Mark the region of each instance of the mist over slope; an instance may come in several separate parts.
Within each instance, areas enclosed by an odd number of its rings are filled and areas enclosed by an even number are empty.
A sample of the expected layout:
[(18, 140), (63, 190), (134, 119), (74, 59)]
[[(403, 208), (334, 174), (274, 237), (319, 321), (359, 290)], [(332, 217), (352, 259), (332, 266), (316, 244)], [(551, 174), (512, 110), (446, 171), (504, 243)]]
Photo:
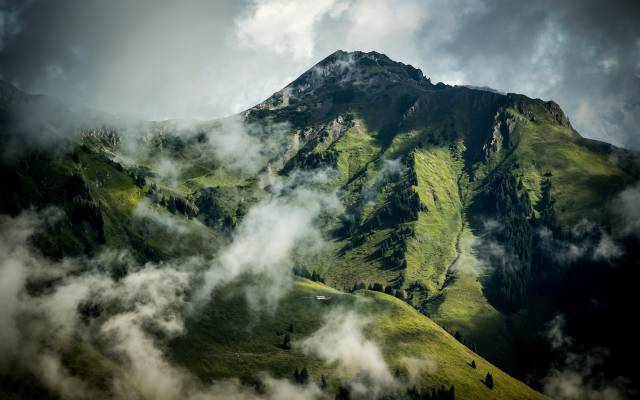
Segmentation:
[[(431, 82), (420, 70), (375, 53), (336, 51), (264, 102), (236, 116), (214, 121), (141, 121), (69, 109), (54, 99), (25, 94), (5, 83), (2, 87), (3, 190), (0, 199), (2, 250), (3, 320), (2, 377), (3, 394), (68, 398), (346, 398), (416, 398), (437, 389), (432, 398), (537, 398), (543, 396), (523, 384), (557, 398), (599, 398), (632, 396), (637, 382), (632, 330), (620, 330), (630, 313), (627, 297), (637, 276), (637, 220), (633, 206), (640, 172), (637, 154), (579, 136), (556, 103), (514, 94)], [(31, 388), (23, 382), (32, 378), (39, 384)]]

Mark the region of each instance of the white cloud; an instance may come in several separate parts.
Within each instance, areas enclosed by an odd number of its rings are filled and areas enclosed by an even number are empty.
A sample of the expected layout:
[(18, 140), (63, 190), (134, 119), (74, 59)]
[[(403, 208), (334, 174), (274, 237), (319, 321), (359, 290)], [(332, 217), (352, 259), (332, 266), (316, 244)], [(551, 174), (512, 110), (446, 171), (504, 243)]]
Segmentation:
[(574, 340), (569, 336), (565, 335), (565, 331), (564, 333), (566, 322), (565, 317), (561, 314), (557, 314), (553, 319), (546, 324), (546, 336), (553, 349), (558, 349), (566, 346), (571, 344)]
[(371, 50), (382, 51), (387, 48), (394, 47), (399, 43), (412, 47), (416, 45), (415, 36), (423, 25), (428, 22), (430, 15), (430, 6), (422, 1), (405, 1), (401, 2), (390, 0), (358, 0), (351, 5), (346, 13), (348, 30), (347, 41), (349, 48), (360, 50)]
[(612, 210), (620, 217), (620, 222), (624, 233), (629, 234), (640, 235), (640, 207), (637, 206), (640, 204), (640, 183), (629, 187), (624, 190), (614, 199)]
[(400, 363), (404, 365), (408, 372), (409, 376), (409, 383), (413, 385), (418, 385), (423, 377), (422, 374), (433, 374), (437, 371), (438, 367), (436, 361), (429, 358), (423, 357), (420, 358), (411, 356), (406, 356), (399, 359)]
[(376, 343), (365, 337), (363, 332), (368, 322), (354, 311), (342, 309), (334, 309), (325, 316), (324, 323), (321, 328), (299, 344), (305, 353), (314, 355), (319, 357), (329, 365), (338, 368), (342, 373), (353, 377), (350, 383), (354, 392), (369, 395), (375, 398), (383, 392), (396, 388), (399, 384), (392, 375), (381, 350)]
[[(41, 223), (38, 214), (29, 212), (14, 218), (0, 216), (0, 290), (0, 373), (5, 373), (9, 365), (17, 371), (27, 371), (38, 379), (38, 383), (64, 399), (108, 398), (121, 399), (195, 400), (232, 398), (240, 400), (293, 399), (311, 400), (322, 398), (323, 392), (313, 383), (302, 386), (266, 375), (260, 376), (266, 390), (262, 395), (232, 379), (204, 384), (185, 369), (172, 363), (165, 353), (166, 340), (185, 333), (184, 318), (188, 294), (202, 260), (188, 259), (174, 263), (134, 265), (127, 275), (119, 280), (111, 278), (103, 267), (111, 262), (131, 262), (119, 253), (109, 253), (90, 260), (66, 260), (60, 263), (50, 262), (33, 252), (27, 241)], [(64, 360), (69, 357), (67, 345), (77, 341), (96, 351), (91, 356), (114, 361), (115, 368), (106, 368), (99, 384), (85, 375), (69, 371)], [(30, 293), (25, 288), (27, 281), (36, 282), (44, 275), (57, 277), (46, 290)], [(75, 274), (68, 274), (69, 269), (75, 269)]]
[(145, 224), (146, 229), (157, 229), (159, 228), (172, 234), (180, 236), (188, 234), (193, 232), (195, 223), (197, 222), (185, 221), (184, 218), (173, 216), (167, 211), (160, 208), (155, 208), (147, 198), (137, 203), (132, 212), (133, 216), (143, 220), (150, 221), (154, 224), (149, 228)]
[(562, 314), (558, 314), (546, 324), (546, 336), (552, 349), (559, 352), (562, 356), (561, 360), (553, 366), (542, 380), (543, 392), (551, 398), (561, 400), (622, 400), (627, 399), (626, 380), (620, 377), (604, 382), (595, 370), (604, 360), (608, 356), (608, 351), (596, 348), (582, 353), (576, 353), (572, 347), (574, 339), (565, 333), (566, 320)]
[(256, 174), (265, 167), (270, 160), (283, 153), (286, 148), (286, 135), (289, 131), (290, 127), (288, 123), (264, 124), (247, 124), (239, 115), (218, 121), (213, 125), (204, 129), (208, 139), (207, 144), (209, 151), (221, 164), (225, 168), (252, 175)]
[(275, 305), (291, 283), (290, 269), (296, 256), (318, 253), (324, 242), (317, 219), (323, 215), (342, 212), (342, 206), (335, 193), (313, 187), (325, 183), (327, 176), (325, 170), (320, 172), (295, 174), (284, 182), (277, 182), (272, 185), (273, 194), (251, 208), (234, 233), (232, 243), (220, 253), (217, 259), (204, 275), (204, 283), (196, 297), (200, 300), (207, 299), (211, 291), (246, 274), (260, 275), (260, 286), (247, 289), (247, 297), (252, 306), (271, 307)]
[(236, 33), (240, 44), (252, 48), (265, 48), (278, 54), (289, 54), (297, 58), (311, 58), (314, 54), (316, 27), (318, 21), (324, 17), (337, 17), (345, 10), (346, 2), (338, 0), (319, 0), (311, 2), (303, 2), (288, 0), (256, 0), (247, 14), (236, 20)]
[[(154, 119), (193, 117), (207, 119), (241, 111), (261, 101), (337, 49), (378, 51), (420, 68), (435, 81), (484, 86), (559, 101), (581, 134), (629, 146), (638, 146), (637, 131), (638, 56), (640, 49), (634, 15), (635, 7), (580, 7), (580, 2), (570, 1), (559, 5), (548, 1), (523, 4), (458, 0), (322, 0), (314, 2), (275, 0), (255, 0), (247, 2), (178, 3), (144, 0), (105, 7), (91, 4), (75, 8), (78, 24), (65, 24), (50, 15), (56, 6), (46, 2), (31, 1), (23, 10), (4, 13), (4, 25), (21, 28), (25, 32), (5, 35), (6, 49), (30, 49), (21, 53), (13, 51), (3, 66), (4, 79), (20, 81), (25, 89), (53, 94), (66, 100), (114, 112), (131, 113)], [(51, 65), (53, 53), (57, 72), (47, 76), (47, 67)], [(616, 29), (609, 29), (609, 20), (620, 20)], [(172, 21), (159, 29), (158, 20)], [(101, 15), (100, 21), (91, 18)]]

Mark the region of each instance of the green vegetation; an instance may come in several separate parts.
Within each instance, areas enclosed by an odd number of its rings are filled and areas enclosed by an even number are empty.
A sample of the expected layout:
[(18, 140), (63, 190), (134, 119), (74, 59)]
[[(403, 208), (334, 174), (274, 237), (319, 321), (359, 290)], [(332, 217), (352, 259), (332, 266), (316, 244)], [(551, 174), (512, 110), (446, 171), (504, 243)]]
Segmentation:
[[(539, 398), (538, 394), (479, 356), (520, 377), (540, 378), (521, 357), (528, 347), (552, 315), (551, 302), (561, 304), (559, 290), (571, 277), (586, 287), (605, 275), (602, 269), (581, 281), (582, 273), (602, 266), (584, 258), (578, 261), (588, 267), (579, 274), (554, 259), (539, 236), (570, 244), (577, 242), (570, 229), (584, 218), (601, 225), (603, 232), (587, 234), (592, 241), (606, 234), (618, 240), (623, 233), (611, 226), (608, 202), (638, 176), (637, 168), (621, 164), (616, 148), (585, 139), (573, 130), (557, 104), (512, 94), (508, 95), (431, 83), (420, 71), (376, 53), (353, 53), (358, 74), (349, 74), (335, 65), (342, 53), (337, 53), (322, 61), (323, 80), (308, 71), (286, 88), (297, 94), (284, 103), (282, 91), (246, 113), (247, 122), (261, 124), (286, 123), (296, 141), (284, 158), (275, 157), (261, 172), (284, 177), (298, 170), (331, 168), (338, 172), (327, 187), (337, 192), (345, 208), (344, 215), (331, 219), (324, 233), (330, 243), (313, 259), (295, 261), (296, 284), (273, 313), (255, 313), (246, 306), (240, 284), (222, 290), (205, 311), (188, 321), (188, 334), (170, 344), (170, 356), (206, 382), (211, 379), (238, 377), (246, 383), (257, 384), (257, 374), (263, 370), (298, 383), (317, 382), (340, 398), (348, 398), (348, 375), (301, 351), (300, 341), (317, 330), (328, 310), (353, 309), (370, 319), (367, 336), (379, 344), (392, 371), (402, 380), (409, 379), (402, 357), (421, 357), (435, 362), (437, 369), (422, 372), (418, 387), (407, 395), (414, 398)], [(30, 208), (42, 210), (53, 205), (66, 216), (49, 223), (44, 234), (34, 237), (34, 244), (48, 257), (90, 256), (109, 249), (129, 250), (141, 263), (194, 255), (211, 256), (226, 243), (252, 206), (270, 194), (265, 176), (248, 176), (221, 163), (203, 149), (203, 133), (188, 135), (167, 122), (146, 124), (143, 149), (135, 161), (120, 155), (118, 131), (105, 127), (85, 132), (64, 151), (33, 152), (14, 164), (0, 164), (0, 172), (9, 190), (0, 195), (0, 212), (13, 215)], [(72, 342), (68, 363), (77, 374), (115, 373), (115, 365), (81, 343)], [(585, 288), (584, 299), (562, 301), (568, 311), (591, 308), (591, 295)], [(160, 160), (181, 165), (176, 174), (159, 174)], [(331, 296), (330, 302), (313, 300), (316, 295)], [(266, 130), (259, 139), (275, 139)], [(10, 387), (21, 385), (6, 378)]]
[(584, 218), (599, 222), (606, 223), (600, 206), (614, 195), (619, 190), (632, 182), (632, 177), (618, 166), (606, 146), (599, 146), (587, 139), (580, 137), (574, 130), (555, 121), (540, 103), (532, 102), (530, 112), (535, 116), (533, 121), (515, 110), (509, 110), (519, 118), (512, 136), (519, 142), (512, 157), (518, 162), (517, 174), (522, 176), (524, 184), (532, 194), (532, 199), (538, 200), (541, 177), (546, 173), (551, 173), (555, 188), (552, 194), (556, 200), (559, 220), (563, 225), (571, 225)]
[(379, 148), (375, 143), (374, 137), (367, 133), (361, 124), (357, 123), (352, 128), (348, 129), (342, 138), (335, 144), (333, 148), (339, 155), (336, 162), (338, 169), (341, 174), (340, 183), (346, 183), (363, 170), (379, 153)]
[(456, 257), (456, 246), (457, 238), (462, 228), (462, 203), (458, 180), (461, 173), (462, 163), (460, 159), (455, 159), (448, 149), (439, 148), (431, 150), (417, 150), (414, 154), (414, 166), (417, 177), (416, 191), (425, 210), (419, 214), (415, 227), (415, 237), (410, 240), (407, 247), (407, 268), (405, 279), (408, 283), (418, 282), (424, 285), (429, 293), (437, 293), (444, 283), (450, 265)]
[[(355, 310), (369, 321), (366, 331), (369, 338), (379, 344), (391, 370), (400, 369), (400, 379), (407, 379), (404, 357), (423, 359), (436, 365), (433, 369), (426, 368), (420, 373), (418, 388), (438, 388), (443, 385), (448, 388), (454, 383), (456, 399), (472, 399), (489, 393), (489, 389), (481, 382), (488, 370), (500, 384), (493, 389), (491, 396), (497, 399), (533, 399), (541, 396), (478, 356), (433, 322), (402, 301), (383, 293), (368, 291), (346, 294), (319, 283), (306, 280), (299, 280), (273, 313), (256, 313), (247, 308), (242, 292), (232, 297), (221, 293), (198, 319), (189, 322), (187, 336), (177, 339), (171, 346), (173, 358), (204, 380), (238, 376), (247, 382), (253, 382), (260, 371), (270, 371), (277, 377), (293, 377), (296, 369), (308, 369), (309, 380), (319, 382), (324, 376), (332, 390), (337, 391), (340, 383), (348, 379), (348, 375), (336, 375), (335, 367), (303, 352), (299, 342), (315, 332), (322, 325), (322, 316), (334, 309)], [(315, 295), (331, 296), (330, 302), (314, 300)], [(284, 349), (281, 345), (288, 335), (292, 348)], [(477, 369), (468, 368), (470, 359), (476, 360)], [(296, 327), (293, 334), (286, 329), (292, 324)]]
[(478, 250), (473, 248), (479, 241), (467, 226), (461, 234), (458, 247), (459, 255), (449, 272), (450, 276), (449, 281), (438, 298), (427, 305), (427, 313), (439, 324), (451, 332), (458, 332), (463, 342), (478, 353), (501, 365), (511, 366), (510, 359), (513, 350), (509, 338), (509, 331), (507, 327), (507, 319), (489, 303), (483, 291), (483, 282), (487, 280), (488, 266), (478, 259), (476, 254)]

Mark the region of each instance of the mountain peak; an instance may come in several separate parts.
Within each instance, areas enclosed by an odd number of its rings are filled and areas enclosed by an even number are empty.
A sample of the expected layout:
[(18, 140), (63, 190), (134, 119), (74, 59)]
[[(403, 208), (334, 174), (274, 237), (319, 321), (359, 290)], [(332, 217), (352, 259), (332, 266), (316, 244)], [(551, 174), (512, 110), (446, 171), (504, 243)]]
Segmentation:
[(367, 59), (372, 60), (378, 62), (395, 62), (384, 54), (374, 51), (369, 52), (357, 51), (351, 51), (337, 50), (318, 63), (318, 65), (321, 65), (337, 61), (342, 59), (349, 58), (356, 60)]
[(304, 98), (308, 100), (313, 99), (344, 94), (345, 91), (371, 94), (383, 91), (388, 88), (399, 85), (403, 85), (419, 90), (430, 90), (444, 86), (443, 84), (433, 85), (429, 78), (425, 77), (421, 70), (410, 65), (394, 61), (384, 54), (373, 51), (369, 52), (337, 50), (316, 64), (284, 88), (276, 93), (256, 108), (277, 108), (289, 106), (291, 100)]
[(425, 77), (421, 70), (409, 65), (391, 60), (388, 56), (374, 51), (370, 52), (355, 51), (351, 52), (338, 50), (319, 62), (293, 82), (287, 88), (305, 92), (312, 91), (323, 85), (346, 85), (350, 84), (362, 87), (370, 87), (388, 83), (405, 83), (415, 86), (432, 86), (429, 78)]

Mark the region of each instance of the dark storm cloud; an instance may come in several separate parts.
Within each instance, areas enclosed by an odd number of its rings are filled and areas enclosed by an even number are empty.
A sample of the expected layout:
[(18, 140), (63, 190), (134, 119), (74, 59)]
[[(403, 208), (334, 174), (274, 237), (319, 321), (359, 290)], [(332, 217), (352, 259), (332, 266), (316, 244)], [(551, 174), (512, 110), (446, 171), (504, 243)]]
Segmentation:
[[(5, 3), (2, 19), (16, 19), (13, 29), (4, 31), (0, 59), (0, 76), (25, 90), (56, 95), (68, 102), (114, 112), (141, 115), (147, 118), (159, 118), (210, 115), (219, 105), (237, 102), (238, 98), (228, 98), (235, 92), (215, 79), (220, 75), (228, 74), (231, 63), (226, 56), (229, 32), (233, 32), (233, 20), (228, 17), (237, 12), (236, 2), (214, 3), (203, 1), (191, 1), (187, 4), (165, 1), (75, 1), (71, 0), (49, 1), (37, 1)], [(240, 73), (249, 68), (235, 60), (234, 70)]]
[(529, 2), (495, 1), (486, 2), (485, 6), (472, 9), (461, 18), (458, 31), (437, 48), (443, 55), (448, 48), (455, 65), (467, 70), (464, 75), (478, 83), (493, 85), (502, 90), (521, 91), (529, 95), (555, 99), (561, 103), (570, 114), (578, 130), (595, 137), (634, 147), (640, 146), (640, 104), (637, 99), (640, 92), (640, 1), (618, 1), (612, 2), (587, 0), (583, 1), (543, 1)]
[(259, 102), (336, 49), (380, 51), (397, 60), (416, 65), (435, 81), (488, 87), (559, 101), (581, 134), (640, 149), (640, 2), (631, 0), (611, 1), (588, 0), (519, 2), (502, 0), (471, 1), (467, 0), (319, 0), (312, 3), (281, 0), (253, 0), (245, 2), (69, 1), (3, 2), (0, 75), (26, 89), (54, 94), (66, 100), (117, 112), (127, 112), (151, 118), (178, 117), (208, 118), (236, 112)]

